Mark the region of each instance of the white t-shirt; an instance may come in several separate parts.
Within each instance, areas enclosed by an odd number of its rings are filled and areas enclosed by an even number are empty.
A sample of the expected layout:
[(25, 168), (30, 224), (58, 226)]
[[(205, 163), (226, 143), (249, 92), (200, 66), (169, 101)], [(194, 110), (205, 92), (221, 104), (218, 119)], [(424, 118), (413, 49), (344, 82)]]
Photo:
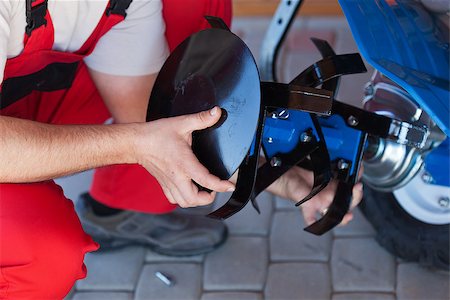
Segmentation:
[[(91, 55), (85, 58), (86, 64), (93, 69), (105, 73), (114, 75), (135, 76), (151, 74), (158, 72), (169, 53), (167, 43), (164, 35), (165, 31), (165, 25), (162, 15), (162, 5), (161, 0), (133, 0), (128, 10), (125, 20), (115, 26), (100, 39)], [(53, 50), (74, 52), (82, 46), (95, 28), (106, 8), (108, 0), (49, 0), (48, 7), (54, 26), (55, 38)], [(6, 59), (18, 56), (23, 50), (23, 41), (26, 23), (25, 12), (25, 0), (0, 0), (0, 84), (3, 80), (4, 70)]]

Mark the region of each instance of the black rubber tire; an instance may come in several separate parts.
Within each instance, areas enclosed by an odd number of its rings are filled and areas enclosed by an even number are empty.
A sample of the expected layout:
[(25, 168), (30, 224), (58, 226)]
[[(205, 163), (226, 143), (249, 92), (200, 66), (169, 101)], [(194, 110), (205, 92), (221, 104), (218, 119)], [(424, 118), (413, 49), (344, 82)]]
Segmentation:
[(449, 256), (449, 251), (450, 245), (449, 238), (450, 234), (449, 230), (450, 224), (440, 225), (434, 225), (425, 223), (416, 219), (409, 214), (400, 206), (392, 193), (385, 193), (376, 191), (366, 186), (364, 188), (364, 198), (360, 206), (363, 213), (376, 230), (377, 234), (376, 238), (379, 244), (391, 253), (407, 261), (414, 261), (424, 266), (437, 268), (443, 270), (450, 271)]

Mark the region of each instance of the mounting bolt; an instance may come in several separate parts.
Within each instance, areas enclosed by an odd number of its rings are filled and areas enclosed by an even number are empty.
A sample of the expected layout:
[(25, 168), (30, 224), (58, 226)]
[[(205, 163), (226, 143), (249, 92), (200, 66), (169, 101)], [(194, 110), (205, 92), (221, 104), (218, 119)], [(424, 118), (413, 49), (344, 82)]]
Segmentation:
[(428, 173), (426, 172), (422, 174), (422, 177), (421, 177), (424, 183), (430, 184), (434, 181), (433, 177)]
[(344, 170), (349, 168), (349, 163), (342, 159), (341, 158), (338, 162), (337, 166), (339, 170)]
[(347, 119), (347, 123), (351, 126), (353, 127), (358, 125), (359, 124), (359, 120), (354, 116), (352, 115)]
[(364, 91), (366, 96), (371, 95), (375, 94), (374, 93), (374, 87), (372, 83), (370, 82), (365, 86)]
[(288, 119), (290, 114), (289, 115), (289, 110), (283, 109), (285, 110), (281, 110), (278, 114), (278, 118), (281, 119), (285, 120)]
[(268, 143), (273, 143), (273, 138), (272, 137), (268, 137), (267, 140)]
[(312, 139), (312, 137), (309, 132), (303, 132), (300, 136), (300, 138), (301, 142), (306, 143), (311, 141)]
[(273, 167), (277, 167), (281, 166), (282, 162), (280, 158), (275, 156), (274, 158), (273, 156), (270, 162), (271, 166)]
[(444, 196), (439, 198), (438, 203), (442, 208), (448, 208), (450, 204), (450, 198)]

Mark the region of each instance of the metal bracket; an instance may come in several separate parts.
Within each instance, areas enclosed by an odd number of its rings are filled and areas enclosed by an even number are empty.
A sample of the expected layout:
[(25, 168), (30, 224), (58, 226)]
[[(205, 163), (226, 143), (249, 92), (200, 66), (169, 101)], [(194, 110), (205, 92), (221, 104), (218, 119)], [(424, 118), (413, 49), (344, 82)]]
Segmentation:
[(276, 70), (276, 60), (279, 50), (294, 19), (297, 12), (302, 4), (303, 0), (291, 0), (287, 1), (280, 1), (280, 3), (263, 40), (260, 57), (260, 75), (262, 80), (271, 81), (277, 81)]

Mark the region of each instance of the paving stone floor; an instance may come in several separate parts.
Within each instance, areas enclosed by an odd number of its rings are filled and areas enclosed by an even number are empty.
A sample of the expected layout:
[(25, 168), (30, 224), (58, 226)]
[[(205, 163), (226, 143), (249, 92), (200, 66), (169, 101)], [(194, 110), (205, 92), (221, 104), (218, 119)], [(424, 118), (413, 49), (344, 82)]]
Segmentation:
[[(262, 212), (260, 216), (250, 207), (246, 207), (243, 211), (226, 221), (230, 230), (229, 240), (222, 247), (207, 255), (177, 259), (156, 254), (141, 247), (129, 247), (116, 251), (87, 254), (86, 261), (89, 272), (87, 279), (78, 282), (67, 300), (181, 299), (221, 300), (226, 299), (246, 300), (261, 299), (324, 299), (341, 300), (364, 299), (370, 300), (413, 299), (425, 299), (430, 300), (449, 299), (449, 274), (423, 268), (414, 263), (407, 263), (395, 258), (378, 245), (374, 238), (374, 230), (359, 211), (355, 209), (355, 218), (348, 226), (340, 227), (321, 237), (312, 236), (303, 231), (303, 221), (299, 210), (290, 202), (265, 193), (258, 198)], [(279, 62), (280, 81), (287, 81), (320, 57), (309, 41), (310, 36), (325, 38), (333, 45), (338, 53), (346, 53), (357, 50), (344, 18), (303, 18), (296, 21), (284, 47)], [(257, 58), (261, 41), (269, 22), (268, 18), (235, 19), (233, 30), (243, 38)], [(338, 98), (359, 106), (363, 86), (371, 73), (343, 79)], [(89, 172), (81, 180), (80, 176), (59, 180), (66, 188), (68, 196), (74, 199), (83, 187), (82, 181), (89, 182)], [(169, 288), (154, 275), (157, 270), (173, 277), (176, 283)], [(226, 194), (218, 197), (216, 206), (226, 199)]]

